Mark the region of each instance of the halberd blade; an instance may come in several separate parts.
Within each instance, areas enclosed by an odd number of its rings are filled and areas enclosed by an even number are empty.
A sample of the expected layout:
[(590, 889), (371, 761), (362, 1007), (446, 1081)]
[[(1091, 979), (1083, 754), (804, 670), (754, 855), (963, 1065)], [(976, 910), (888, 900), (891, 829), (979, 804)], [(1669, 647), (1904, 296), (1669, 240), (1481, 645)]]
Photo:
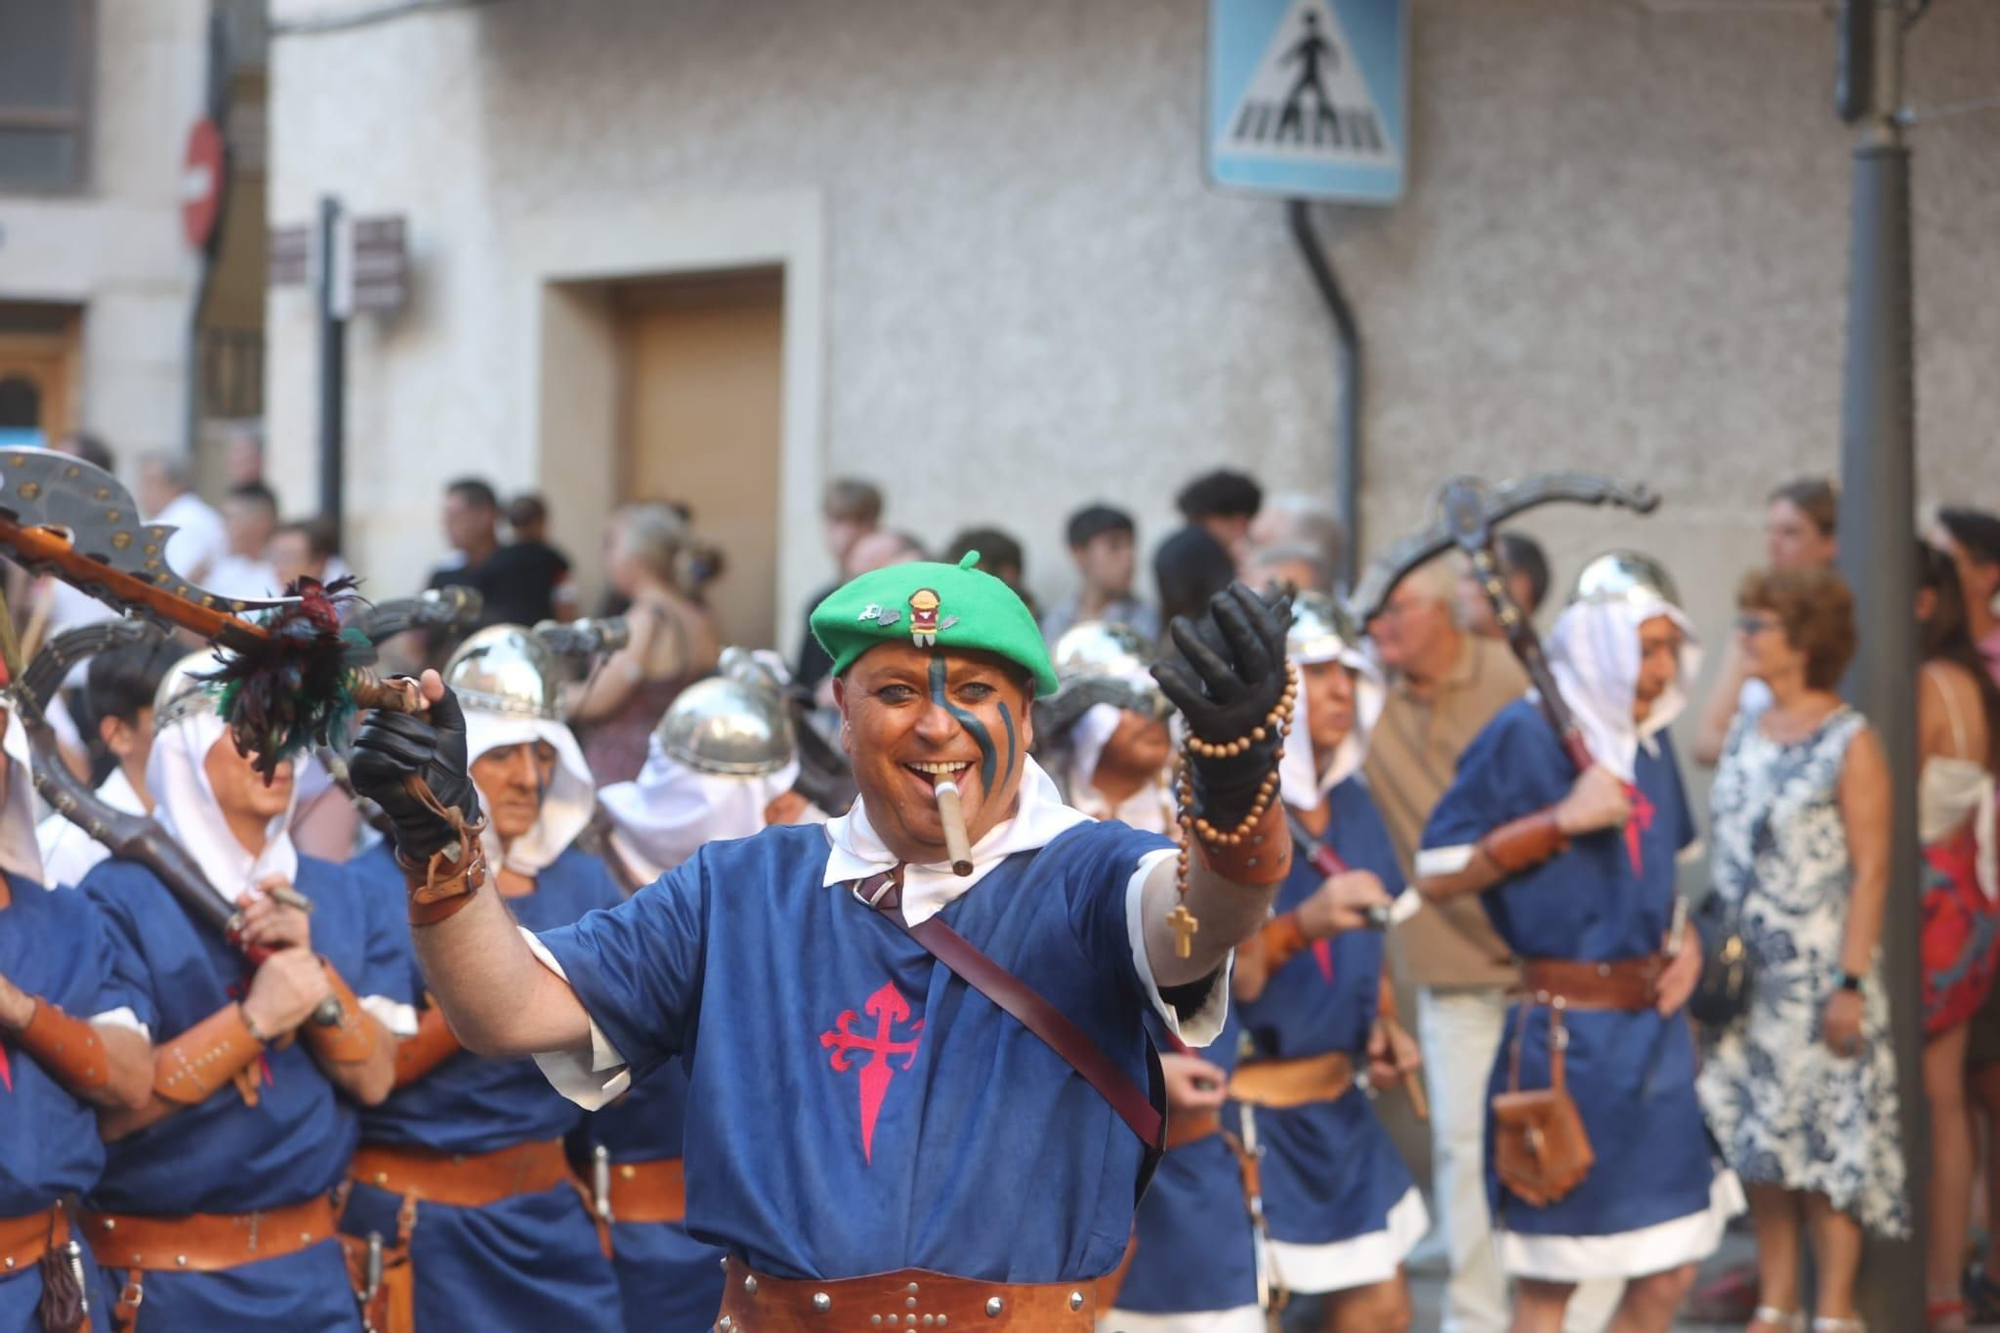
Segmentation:
[[(176, 529), (169, 525), (143, 523), (132, 497), (114, 476), (82, 460), (41, 448), (0, 448), (0, 514), (22, 527), (36, 527), (65, 532), (72, 548), (87, 559), (141, 579), (181, 599), (235, 615), (287, 605), (287, 599), (240, 599), (221, 596), (192, 583), (166, 563), (165, 546)], [(131, 606), (84, 579), (77, 586), (110, 604), (158, 620), (158, 615), (143, 607)], [(24, 555), (0, 532), (0, 548), (42, 573), (47, 563)]]

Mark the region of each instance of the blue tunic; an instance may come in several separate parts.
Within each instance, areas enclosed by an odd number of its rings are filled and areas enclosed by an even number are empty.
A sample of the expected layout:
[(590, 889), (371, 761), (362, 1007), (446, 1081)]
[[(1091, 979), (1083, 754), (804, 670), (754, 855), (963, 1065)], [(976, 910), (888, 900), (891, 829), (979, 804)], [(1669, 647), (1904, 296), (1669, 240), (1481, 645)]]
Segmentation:
[[(684, 1223), (613, 1222), (613, 1264), (621, 1295), (627, 1333), (702, 1333), (712, 1326), (722, 1297), (722, 1251), (690, 1238)], [(611, 1104), (594, 1113), (577, 1136), (580, 1160), (589, 1162), (593, 1147), (604, 1146), (611, 1164), (680, 1159), (689, 1090), (688, 1076), (678, 1061), (669, 1061)]]
[[(1358, 1083), (1337, 1100), (1292, 1108), (1255, 1110), (1258, 1143), (1266, 1154), (1262, 1177), (1267, 1223), (1274, 1242), (1325, 1246), (1385, 1230), (1389, 1213), (1412, 1189), (1413, 1178)], [(1240, 1007), (1254, 1058), (1291, 1060), (1341, 1051), (1365, 1068), (1367, 1043), (1377, 1016), (1385, 937), (1375, 930), (1351, 930), (1309, 947), (1271, 977), (1262, 995)], [(1350, 869), (1374, 872), (1393, 897), (1405, 884), (1388, 832), (1361, 778), (1347, 778), (1328, 793), (1329, 823), (1321, 838)], [(1318, 891), (1324, 879), (1302, 852), (1279, 893), (1275, 911), (1292, 911)]]
[[(616, 1285), (590, 1218), (573, 1186), (565, 1182), (540, 1193), (516, 1196), (475, 1210), (422, 1202), (410, 1240), (418, 1328), (530, 1327), (578, 1330), (618, 1328)], [(414, 1084), (395, 1090), (380, 1106), (363, 1111), (361, 1138), (368, 1143), (480, 1155), (528, 1142), (560, 1138), (580, 1124), (582, 1113), (550, 1087), (531, 1059), (488, 1060), (460, 1050)], [(537, 875), (532, 893), (505, 900), (518, 921), (531, 930), (571, 923), (586, 912), (618, 903), (621, 896), (601, 860), (570, 848)], [(350, 1195), (341, 1228), (360, 1237), (375, 1231), (394, 1244), (400, 1197), (357, 1181)], [(404, 876), (386, 845), (379, 845), (350, 864), (368, 896), (403, 913), (407, 894)], [(423, 983), (407, 928), (396, 932), (395, 966), (407, 986), (421, 994)]]
[[(0, 1192), (0, 1217), (11, 1219), (50, 1212), (60, 1197), (87, 1189), (96, 1180), (106, 1158), (92, 1107), (73, 1096), (32, 1058), (10, 1043), (0, 1044)], [(114, 976), (116, 945), (101, 914), (80, 894), (50, 891), (31, 880), (7, 874), (11, 903), (0, 911), (0, 973), (22, 990), (81, 1020), (137, 1003)], [(38, 1265), (0, 1276), (0, 1330), (36, 1329), (35, 1311), (43, 1290)], [(89, 1295), (92, 1311), (104, 1311), (101, 1285), (93, 1280)], [(95, 1266), (86, 1260), (86, 1279), (95, 1278)]]
[[(104, 1175), (85, 1200), (92, 1211), (170, 1216), (192, 1213), (241, 1213), (294, 1205), (324, 1194), (341, 1180), (358, 1138), (358, 1113), (335, 1090), (300, 1041), (261, 1055), (257, 1065), (258, 1104), (249, 1106), (232, 1086), (110, 1146)], [(112, 858), (86, 875), (81, 889), (104, 909), (119, 943), (119, 976), (158, 1043), (175, 1037), (247, 991), (250, 972), (241, 955), (190, 919), (164, 886), (143, 866)], [(145, 1274), (143, 1323), (169, 1328), (261, 1329), (281, 1321), (288, 1332), (358, 1328), (359, 1321), (339, 1244), (330, 1239), (297, 1253), (211, 1273), (156, 1271)], [(295, 888), (313, 901), (312, 945), (358, 993), (408, 1002), (407, 980), (386, 969), (385, 928), (342, 867), (302, 856)]]
[[(1487, 1154), (1489, 1202), (1507, 1229), (1528, 1235), (1582, 1237), (1620, 1234), (1707, 1210), (1715, 1164), (1694, 1089), (1694, 1043), (1684, 1011), (1665, 1018), (1648, 1011), (1572, 1010), (1565, 1015), (1567, 1081), (1597, 1160), (1582, 1186), (1550, 1207), (1533, 1207), (1500, 1187)], [(1487, 889), (1481, 900), (1499, 935), (1523, 958), (1613, 961), (1657, 954), (1673, 915), (1677, 855), (1696, 835), (1671, 745), (1661, 734), (1654, 754), (1641, 747), (1635, 763), (1635, 816), (1627, 828), (1601, 831), (1575, 839), (1568, 851)], [(1532, 704), (1519, 700), (1499, 713), (1462, 757), (1455, 782), (1435, 809), (1422, 840), (1426, 849), (1474, 845), (1488, 830), (1562, 800), (1576, 776), (1547, 722)], [(1514, 1005), (1490, 1081), (1494, 1093), (1507, 1087), (1509, 1044), (1525, 1023), (1521, 1086), (1529, 1090), (1549, 1086), (1549, 1009)], [(1636, 834), (1638, 866), (1628, 844)]]
[[(1258, 1303), (1255, 1243), (1236, 1152), (1221, 1133), (1173, 1149), (1163, 1157), (1136, 1215), (1132, 1259), (1115, 1301), (1116, 1309), (1139, 1314), (1187, 1314), (1237, 1309)], [(1194, 1054), (1222, 1069), (1225, 1077), (1235, 1068), (1244, 1033), (1233, 1015), (1216, 1042)]]
[[(774, 827), (746, 840), (713, 843), (620, 906), (541, 936), (596, 1023), (641, 1079), (679, 1053), (693, 1084), (685, 1135), (690, 1232), (777, 1276), (838, 1278), (913, 1267), (1014, 1284), (1094, 1279), (1115, 1267), (1126, 1249), (1145, 1148), (1108, 1103), (1041, 1040), (961, 980), (845, 886), (822, 884), (830, 846), (822, 828)], [(1127, 887), (1142, 858), (1171, 844), (1116, 823), (1080, 823), (1040, 850), (1012, 855), (939, 913), (941, 919), (1075, 1022), (1142, 1088), (1149, 1082), (1148, 999), (1127, 932)]]

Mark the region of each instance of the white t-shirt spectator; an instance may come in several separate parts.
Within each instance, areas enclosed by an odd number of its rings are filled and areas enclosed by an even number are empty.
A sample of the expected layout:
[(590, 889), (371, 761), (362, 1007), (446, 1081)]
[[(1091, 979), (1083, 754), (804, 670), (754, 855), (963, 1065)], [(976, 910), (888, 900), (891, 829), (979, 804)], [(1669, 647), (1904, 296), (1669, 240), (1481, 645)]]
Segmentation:
[(207, 578), (201, 582), (208, 590), (222, 597), (242, 599), (261, 599), (282, 595), (276, 572), (268, 562), (229, 553), (216, 562)]
[[(51, 814), (42, 821), (37, 831), (44, 862), (44, 884), (48, 887), (75, 887), (90, 869), (110, 855), (107, 848), (60, 814)], [(114, 810), (127, 814), (142, 815), (146, 813), (144, 804), (121, 768), (114, 768), (97, 790), (97, 795)]]
[(169, 565), (181, 576), (204, 586), (219, 562), (229, 554), (223, 519), (218, 512), (191, 492), (183, 492), (166, 505), (150, 522), (174, 527), (178, 530), (169, 538), (165, 553)]

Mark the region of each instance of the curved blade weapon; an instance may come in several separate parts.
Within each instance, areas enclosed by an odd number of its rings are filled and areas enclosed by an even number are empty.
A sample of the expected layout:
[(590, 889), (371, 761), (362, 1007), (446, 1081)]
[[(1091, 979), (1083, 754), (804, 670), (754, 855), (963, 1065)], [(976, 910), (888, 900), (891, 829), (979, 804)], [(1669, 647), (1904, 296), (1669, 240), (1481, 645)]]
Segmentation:
[(165, 553), (172, 526), (140, 523), (136, 505), (115, 477), (83, 461), (38, 449), (0, 448), (0, 548), (34, 572), (51, 574), (110, 605), (167, 627), (186, 629), (218, 647), (219, 709), (241, 751), (256, 753), (259, 770), (269, 777), (279, 762), (329, 738), (359, 708), (415, 709), (421, 702), (412, 684), (381, 681), (364, 663), (369, 655), (341, 633), (340, 615), (348, 589), (304, 579), (283, 599), (228, 598), (193, 584), (169, 565)]
[[(161, 639), (160, 631), (144, 621), (127, 619), (94, 623), (70, 629), (49, 641), (5, 693), (19, 715), (30, 743), (34, 787), (55, 811), (108, 849), (114, 856), (143, 865), (164, 885), (192, 920), (239, 950), (253, 968), (271, 955), (270, 947), (240, 942), (235, 933), (237, 906), (216, 889), (192, 857), (151, 817), (115, 810), (69, 770), (59, 755), (55, 734), (45, 710), (71, 668), (99, 652)], [(341, 1021), (340, 1001), (331, 996), (314, 1015), (314, 1021), (330, 1026)], [(310, 912), (311, 901), (295, 894), (288, 901)]]
[(1629, 486), (1581, 470), (1539, 474), (1493, 487), (1475, 477), (1461, 476), (1445, 481), (1433, 499), (1436, 516), (1428, 529), (1398, 541), (1373, 562), (1357, 587), (1350, 607), (1363, 625), (1379, 615), (1397, 583), (1418, 566), (1453, 548), (1465, 552), (1481, 590), (1537, 693), (1542, 710), (1579, 772), (1593, 762), (1570, 708), (1562, 698), (1531, 620), (1513, 603), (1493, 548), (1493, 532), (1502, 522), (1534, 507), (1553, 502), (1619, 506), (1643, 515), (1659, 505), (1659, 496), (1643, 483)]

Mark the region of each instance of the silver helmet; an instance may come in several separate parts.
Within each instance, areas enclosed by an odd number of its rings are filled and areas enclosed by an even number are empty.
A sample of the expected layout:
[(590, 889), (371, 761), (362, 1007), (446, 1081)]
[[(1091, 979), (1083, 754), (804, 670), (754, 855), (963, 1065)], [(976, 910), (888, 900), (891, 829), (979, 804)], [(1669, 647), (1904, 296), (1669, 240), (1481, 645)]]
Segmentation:
[(1360, 652), (1361, 637), (1351, 616), (1335, 599), (1321, 592), (1306, 590), (1296, 594), (1293, 602), (1292, 619), (1287, 634), (1287, 651), (1301, 660), (1328, 661)]
[(1159, 661), (1150, 643), (1134, 629), (1122, 623), (1094, 620), (1077, 623), (1057, 640), (1052, 657), (1061, 689), (1038, 713), (1050, 731), (1061, 731), (1094, 703), (1109, 703), (1124, 710), (1164, 719), (1173, 709), (1151, 678), (1151, 668)]
[(1640, 552), (1621, 549), (1602, 554), (1589, 561), (1579, 573), (1571, 594), (1571, 602), (1610, 602), (1658, 598), (1676, 607), (1683, 606), (1677, 587), (1671, 576), (1659, 561)]
[(561, 721), (561, 674), (555, 654), (528, 629), (515, 625), (494, 625), (470, 635), (449, 659), (442, 676), (464, 707), (514, 716)]
[(212, 650), (203, 650), (179, 659), (164, 675), (156, 689), (153, 708), (153, 728), (156, 735), (182, 720), (215, 707), (215, 685), (197, 677), (215, 672), (220, 664)]
[(722, 653), (717, 674), (688, 686), (677, 696), (656, 728), (654, 736), (668, 756), (699, 772), (728, 776), (763, 776), (779, 771), (796, 756), (796, 740), (790, 715), (775, 677), (745, 649), (731, 646)]

